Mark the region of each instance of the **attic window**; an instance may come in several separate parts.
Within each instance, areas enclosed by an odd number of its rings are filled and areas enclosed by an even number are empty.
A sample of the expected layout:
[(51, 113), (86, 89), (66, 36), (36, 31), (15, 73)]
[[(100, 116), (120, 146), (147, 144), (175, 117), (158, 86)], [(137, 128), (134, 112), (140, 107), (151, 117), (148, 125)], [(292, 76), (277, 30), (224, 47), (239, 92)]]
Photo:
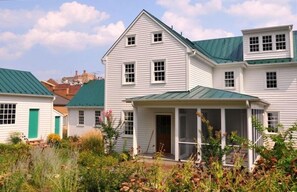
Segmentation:
[(127, 36), (127, 39), (126, 46), (132, 46), (136, 45), (136, 36), (134, 35), (129, 35), (131, 36)]
[(157, 32), (153, 33), (153, 43), (163, 42), (161, 41), (163, 41), (163, 37), (162, 32)]
[(286, 48), (286, 39), (285, 34), (277, 34), (276, 37), (276, 50), (285, 50)]
[(259, 50), (259, 37), (250, 37), (250, 52), (258, 52)]
[(271, 51), (272, 49), (272, 36), (270, 35), (266, 35), (268, 36), (264, 36), (262, 37), (263, 51)]

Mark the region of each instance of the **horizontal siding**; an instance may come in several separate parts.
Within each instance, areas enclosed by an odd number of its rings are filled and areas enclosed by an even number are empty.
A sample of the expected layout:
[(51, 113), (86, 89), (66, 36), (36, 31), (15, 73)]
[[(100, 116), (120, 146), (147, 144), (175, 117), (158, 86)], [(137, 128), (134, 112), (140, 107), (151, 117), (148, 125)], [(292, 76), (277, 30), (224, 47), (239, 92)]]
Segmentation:
[[(180, 90), (186, 90), (186, 47), (181, 44), (169, 34), (165, 31), (163, 31), (163, 42), (158, 44), (151, 44), (152, 36), (152, 32), (160, 31), (163, 29), (160, 27), (145, 15), (142, 15), (132, 28), (128, 31), (127, 35), (136, 34), (136, 46), (130, 47), (126, 47), (126, 38), (121, 39), (108, 56), (105, 70), (106, 76), (106, 90), (105, 109), (113, 109), (113, 114), (117, 121), (121, 119), (123, 110), (131, 110), (133, 109), (131, 105), (123, 102), (124, 99), (139, 96), (151, 94), (163, 93), (167, 91)], [(166, 59), (166, 84), (151, 84), (151, 61), (158, 59)], [(122, 85), (122, 66), (124, 62), (130, 62), (132, 61), (136, 62), (136, 80), (135, 85)], [(120, 139), (118, 143), (118, 150), (122, 150), (123, 146), (127, 149), (132, 148), (132, 138), (126, 138), (124, 139)]]
[[(218, 67), (214, 69), (213, 80), (214, 78), (213, 83), (214, 87), (220, 89), (232, 91), (239, 92), (239, 93), (243, 91), (243, 72), (241, 68), (239, 67), (228, 67), (220, 68)], [(227, 72), (228, 71), (234, 71), (235, 88), (226, 88), (225, 85), (225, 72)]]
[[(68, 131), (68, 136), (80, 136), (89, 131), (94, 129), (95, 125), (95, 111), (99, 110), (102, 111), (104, 110), (102, 109), (78, 109), (68, 108), (68, 116), (69, 120)], [(84, 125), (77, 125), (79, 124), (78, 117), (78, 111), (81, 111), (79, 110), (84, 111)]]
[(35, 139), (46, 139), (49, 134), (54, 132), (53, 113), (53, 98), (24, 97), (18, 96), (0, 96), (0, 103), (11, 103), (16, 104), (16, 123), (12, 125), (0, 125), (0, 142), (6, 142), (12, 132), (19, 132), (24, 133), (25, 136), (28, 137), (29, 117), (29, 109), (39, 109), (39, 119), (38, 138)]
[[(284, 67), (266, 69), (258, 68), (250, 68), (246, 70), (244, 75), (245, 81), (245, 92), (248, 94), (260, 97), (262, 99), (270, 103), (270, 105), (266, 111), (280, 111), (280, 122), (287, 128), (297, 121), (297, 86), (297, 67), (286, 67), (282, 66)], [(266, 71), (277, 71), (277, 79), (278, 89), (266, 89)]]
[[(292, 51), (292, 46), (290, 46), (290, 43), (292, 43), (291, 37), (293, 36), (287, 31), (280, 31), (280, 32), (260, 34), (246, 35), (243, 36), (244, 60), (251, 60), (266, 59), (285, 58), (292, 58), (293, 56), (291, 55)], [(271, 35), (275, 37), (276, 34), (286, 34), (286, 38), (287, 42), (286, 47), (288, 49), (284, 50), (266, 51), (253, 52), (249, 52), (249, 38), (253, 36), (258, 36)], [(262, 41), (263, 40), (259, 39), (260, 50), (262, 50), (261, 45), (262, 47)], [(272, 45), (275, 46), (275, 43)]]
[(189, 89), (193, 88), (198, 85), (209, 87), (213, 87), (212, 67), (204, 63), (193, 57), (190, 57), (189, 74)]

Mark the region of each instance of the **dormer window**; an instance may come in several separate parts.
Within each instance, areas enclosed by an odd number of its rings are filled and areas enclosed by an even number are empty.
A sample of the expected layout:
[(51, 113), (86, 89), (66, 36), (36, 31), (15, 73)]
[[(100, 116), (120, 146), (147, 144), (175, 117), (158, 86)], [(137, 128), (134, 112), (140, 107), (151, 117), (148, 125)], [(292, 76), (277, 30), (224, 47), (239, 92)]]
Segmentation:
[(129, 35), (131, 36), (127, 36), (126, 45), (127, 46), (132, 46), (136, 45), (136, 36), (134, 35)]
[(276, 50), (285, 50), (286, 48), (286, 38), (285, 34), (277, 34), (276, 37)]
[(272, 49), (272, 36), (270, 35), (265, 35), (267, 36), (262, 36), (262, 41), (263, 51), (271, 51)]
[(259, 37), (250, 37), (250, 52), (258, 52), (259, 50)]
[(163, 36), (162, 32), (156, 32), (152, 34), (152, 42), (155, 43), (159, 43), (163, 41)]

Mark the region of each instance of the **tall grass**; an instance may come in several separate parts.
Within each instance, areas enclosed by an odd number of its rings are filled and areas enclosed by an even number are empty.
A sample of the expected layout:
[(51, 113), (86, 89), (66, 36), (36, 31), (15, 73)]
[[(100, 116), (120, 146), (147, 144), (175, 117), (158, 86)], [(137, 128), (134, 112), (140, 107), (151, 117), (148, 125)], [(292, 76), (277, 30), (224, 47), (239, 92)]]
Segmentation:
[(100, 130), (94, 130), (96, 129), (89, 131), (82, 135), (80, 139), (81, 139), (81, 149), (84, 150), (92, 151), (93, 152), (100, 155), (104, 154), (104, 145), (103, 138), (102, 134)]

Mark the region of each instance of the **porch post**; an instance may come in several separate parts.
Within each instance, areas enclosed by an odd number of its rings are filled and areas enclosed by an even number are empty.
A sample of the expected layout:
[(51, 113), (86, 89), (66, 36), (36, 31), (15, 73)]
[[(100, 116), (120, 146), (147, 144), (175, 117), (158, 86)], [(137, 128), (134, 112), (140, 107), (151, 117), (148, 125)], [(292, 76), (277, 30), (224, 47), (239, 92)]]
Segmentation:
[[(225, 112), (225, 108), (221, 108), (221, 148), (224, 149), (226, 145), (226, 135), (225, 137), (226, 129), (226, 121)], [(225, 162), (226, 156), (225, 154), (222, 158), (223, 165)]]
[[(202, 152), (201, 154), (202, 150), (201, 151), (202, 144), (201, 146), (202, 140), (202, 127), (201, 116), (200, 118), (197, 114), (197, 147), (198, 157), (198, 161), (201, 161), (202, 159)], [(201, 108), (197, 108), (197, 112), (201, 114)]]
[[(251, 108), (248, 108), (247, 111), (247, 126), (248, 140), (251, 141), (252, 141), (252, 113)], [(250, 171), (252, 167), (254, 162), (252, 162), (253, 160), (253, 156), (252, 158), (253, 152), (253, 150), (252, 149), (248, 149), (248, 167)]]
[(178, 161), (179, 159), (179, 110), (176, 106), (175, 108), (175, 161)]
[(138, 111), (137, 107), (133, 106), (133, 116), (134, 114), (133, 123), (133, 155), (137, 155), (138, 153), (138, 149), (137, 151), (138, 145), (137, 136), (138, 122), (137, 124), (138, 120)]

